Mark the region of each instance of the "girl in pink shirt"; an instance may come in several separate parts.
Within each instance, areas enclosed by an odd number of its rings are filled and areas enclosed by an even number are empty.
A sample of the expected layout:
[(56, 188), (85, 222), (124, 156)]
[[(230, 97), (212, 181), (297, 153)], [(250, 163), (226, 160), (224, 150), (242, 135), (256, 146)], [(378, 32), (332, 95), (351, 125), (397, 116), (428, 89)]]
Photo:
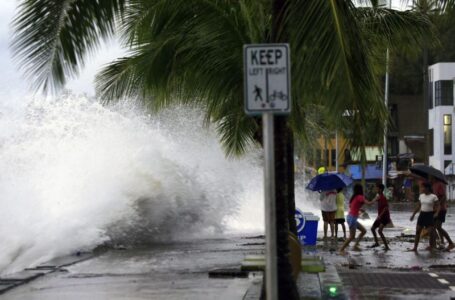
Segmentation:
[(357, 239), (352, 249), (355, 251), (362, 251), (359, 247), (359, 243), (360, 241), (366, 233), (366, 229), (357, 221), (359, 216), (360, 210), (364, 203), (370, 204), (373, 203), (365, 199), (362, 185), (356, 184), (353, 189), (354, 192), (350, 200), (349, 208), (349, 212), (346, 220), (348, 224), (350, 233), (348, 239), (344, 243), (340, 249), (340, 254), (345, 255), (345, 250), (352, 240), (354, 240), (357, 227), (360, 231), (360, 234)]

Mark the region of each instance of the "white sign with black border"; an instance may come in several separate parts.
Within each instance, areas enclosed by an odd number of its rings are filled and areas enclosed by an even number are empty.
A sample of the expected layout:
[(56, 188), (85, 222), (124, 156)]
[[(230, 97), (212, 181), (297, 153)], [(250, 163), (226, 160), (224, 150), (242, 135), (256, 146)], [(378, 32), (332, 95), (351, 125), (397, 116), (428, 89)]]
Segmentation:
[(289, 44), (249, 44), (244, 46), (244, 75), (245, 109), (246, 114), (251, 115), (258, 115), (266, 112), (270, 112), (276, 114), (289, 114), (291, 110), (290, 77), (290, 61)]

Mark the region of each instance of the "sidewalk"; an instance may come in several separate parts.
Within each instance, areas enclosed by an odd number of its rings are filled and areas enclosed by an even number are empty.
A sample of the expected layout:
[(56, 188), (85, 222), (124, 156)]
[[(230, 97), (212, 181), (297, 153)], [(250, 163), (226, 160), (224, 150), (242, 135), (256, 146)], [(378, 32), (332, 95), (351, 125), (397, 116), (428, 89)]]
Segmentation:
[[(417, 253), (411, 252), (406, 252), (406, 248), (412, 245), (413, 240), (408, 237), (396, 237), (390, 239), (391, 251), (373, 250), (365, 247), (373, 242), (371, 238), (366, 238), (360, 246), (364, 249), (360, 252), (350, 252), (345, 256), (338, 255), (337, 250), (342, 241), (335, 242), (331, 241), (325, 242), (319, 239), (316, 247), (304, 249), (304, 253), (318, 255), (324, 258), (325, 272), (314, 273), (301, 272), (297, 284), (301, 299), (430, 299), (434, 300), (445, 299), (455, 299), (455, 253), (438, 251), (432, 253), (423, 250)], [(261, 285), (256, 283), (251, 286), (242, 300), (255, 300), (259, 299)], [(425, 241), (420, 247), (426, 247)]]
[[(391, 251), (369, 249), (365, 247), (374, 241), (368, 237), (361, 245), (363, 249), (361, 252), (350, 252), (345, 258), (338, 255), (333, 251), (333, 245), (322, 244), (319, 249), (326, 258), (327, 262), (334, 265), (343, 283), (343, 289), (348, 299), (434, 299), (451, 299), (455, 297), (455, 268), (453, 264), (455, 253), (451, 252), (436, 251), (432, 253), (421, 249), (418, 253), (405, 251), (413, 245), (413, 238), (405, 237), (389, 238)], [(422, 242), (419, 249), (426, 247), (427, 241)]]
[[(46, 300), (113, 299), (206, 300), (234, 300), (238, 299), (251, 300), (259, 299), (262, 280), (262, 272), (245, 272), (240, 269), (240, 264), (247, 257), (256, 258), (264, 254), (264, 241), (262, 237), (252, 238), (230, 238), (194, 241), (183, 243), (156, 245), (152, 247), (131, 249), (111, 249), (99, 254), (85, 254), (60, 258), (13, 275), (5, 276), (0, 279), (0, 298), (10, 300), (25, 299)], [(307, 262), (302, 264), (308, 272), (301, 272), (297, 282), (302, 299), (430, 299), (434, 300), (455, 298), (455, 253), (422, 251), (418, 254), (404, 251), (413, 241), (408, 237), (390, 239), (392, 251), (374, 250), (366, 248), (372, 241), (367, 238), (361, 245), (363, 252), (351, 252), (346, 256), (339, 256), (336, 251), (341, 242), (319, 240), (316, 247), (312, 249), (305, 249)], [(315, 256), (323, 257), (322, 269), (318, 261)]]
[(3, 294), (12, 289), (30, 282), (38, 278), (51, 273), (62, 271), (64, 267), (67, 267), (86, 260), (90, 259), (94, 257), (94, 253), (76, 253), (78, 254), (57, 258), (46, 263), (31, 268), (27, 268), (20, 272), (2, 276), (0, 278), (0, 295)]
[[(76, 300), (85, 299), (108, 300), (122, 300), (126, 299), (145, 300), (230, 300), (241, 299), (250, 285), (256, 279), (248, 277), (248, 273), (237, 272), (241, 260), (247, 255), (256, 255), (263, 254), (264, 243), (262, 238), (248, 237), (228, 237), (216, 239), (207, 239), (149, 245), (140, 247), (110, 248), (101, 253), (85, 257), (70, 257), (57, 260), (37, 267), (27, 271), (26, 275), (18, 281), (1, 295), (0, 299), (13, 300), (33, 299), (38, 300)], [(231, 269), (230, 274), (223, 273), (216, 276), (209, 276), (210, 272), (217, 269)], [(33, 277), (38, 272), (40, 277)]]

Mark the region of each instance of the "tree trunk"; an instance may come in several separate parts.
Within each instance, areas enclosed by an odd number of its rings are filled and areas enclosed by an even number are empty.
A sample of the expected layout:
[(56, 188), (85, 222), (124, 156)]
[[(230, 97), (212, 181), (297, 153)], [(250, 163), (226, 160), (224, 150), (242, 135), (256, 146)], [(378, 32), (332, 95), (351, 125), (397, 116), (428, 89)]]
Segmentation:
[(294, 151), (294, 138), (292, 130), (286, 125), (287, 137), (287, 141), (286, 145), (287, 149), (286, 153), (288, 165), (287, 164), (288, 183), (289, 187), (288, 196), (288, 217), (289, 231), (297, 236), (297, 230), (295, 218), (295, 211), (296, 207), (295, 202), (295, 174)]
[[(289, 253), (288, 237), (290, 228), (289, 223), (291, 216), (295, 223), (294, 217), (295, 205), (292, 197), (294, 194), (294, 175), (293, 152), (292, 145), (288, 145), (291, 133), (287, 126), (286, 117), (280, 116), (275, 116), (275, 126), (274, 130), (275, 134), (275, 173), (276, 195), (276, 214), (277, 236), (278, 285), (278, 293), (279, 299), (290, 300), (299, 299), (296, 285), (292, 277), (292, 271), (289, 259)], [(292, 209), (292, 215), (288, 215)]]

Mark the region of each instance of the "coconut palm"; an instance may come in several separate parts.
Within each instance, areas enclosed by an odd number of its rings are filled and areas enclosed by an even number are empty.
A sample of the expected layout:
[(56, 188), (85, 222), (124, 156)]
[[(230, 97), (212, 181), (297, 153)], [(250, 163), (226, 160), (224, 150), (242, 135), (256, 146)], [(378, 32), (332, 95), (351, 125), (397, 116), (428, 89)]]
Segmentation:
[[(357, 9), (350, 1), (304, 1), (292, 0), (284, 1), (176, 0), (22, 0), (18, 14), (14, 22), (15, 33), (13, 48), (21, 66), (37, 88), (48, 90), (58, 89), (65, 84), (66, 78), (75, 76), (84, 64), (86, 56), (98, 46), (101, 40), (110, 38), (115, 32), (129, 52), (103, 69), (97, 78), (97, 89), (101, 97), (108, 100), (134, 97), (155, 108), (181, 103), (197, 105), (204, 109), (207, 121), (216, 127), (228, 155), (241, 154), (260, 139), (260, 121), (243, 114), (242, 46), (249, 43), (278, 42), (289, 42), (291, 47), (292, 67), (292, 114), (287, 118), (277, 118), (277, 194), (279, 230), (278, 234), (280, 299), (293, 299), (297, 297), (295, 286), (286, 274), (290, 273), (287, 258), (287, 231), (292, 224), (293, 214), (287, 214), (288, 209), (293, 209), (293, 136), (305, 137), (305, 108), (309, 105), (322, 105), (328, 122), (340, 124), (354, 131), (353, 140), (364, 146), (367, 139), (364, 124), (376, 122), (381, 126), (386, 115), (378, 79), (372, 40), (368, 38), (371, 33), (389, 43), (394, 43), (398, 32), (416, 43), (421, 37), (428, 26), (426, 19), (416, 16), (411, 18), (407, 12), (398, 13), (378, 7), (375, 13)], [(352, 118), (348, 120), (342, 118), (344, 111), (350, 111)], [(394, 30), (387, 31), (376, 24), (385, 24)]]

